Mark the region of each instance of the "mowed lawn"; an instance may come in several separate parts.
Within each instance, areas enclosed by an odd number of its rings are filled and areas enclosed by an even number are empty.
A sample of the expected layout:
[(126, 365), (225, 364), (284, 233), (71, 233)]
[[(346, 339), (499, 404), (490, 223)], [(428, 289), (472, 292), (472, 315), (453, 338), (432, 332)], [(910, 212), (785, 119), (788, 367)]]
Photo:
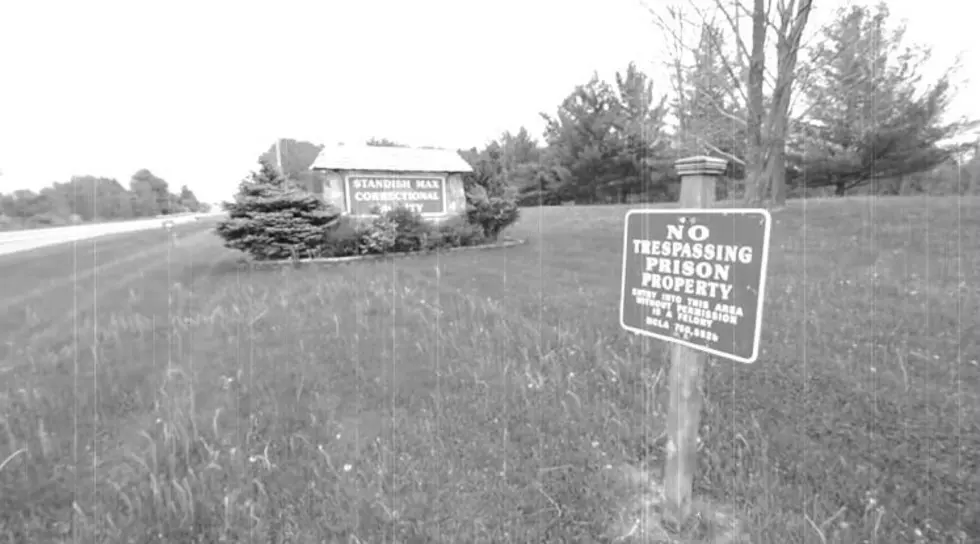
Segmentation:
[[(0, 371), (0, 542), (401, 542), (611, 542), (623, 533), (631, 490), (619, 471), (625, 464), (658, 473), (663, 463), (666, 345), (618, 329), (623, 207), (528, 208), (510, 235), (530, 239), (525, 246), (342, 265), (246, 270), (204, 225), (183, 226), (176, 248), (155, 231), (0, 257), (0, 306), (4, 306)], [(793, 202), (774, 216), (762, 356), (752, 365), (710, 360), (695, 494), (736, 512), (757, 542), (966, 542), (980, 534), (980, 199), (898, 198)]]

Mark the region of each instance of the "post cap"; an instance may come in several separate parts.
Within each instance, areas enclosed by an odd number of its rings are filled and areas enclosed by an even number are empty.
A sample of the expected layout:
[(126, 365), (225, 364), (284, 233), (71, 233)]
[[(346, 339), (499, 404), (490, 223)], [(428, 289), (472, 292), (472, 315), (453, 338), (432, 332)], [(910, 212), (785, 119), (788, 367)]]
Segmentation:
[(727, 160), (706, 156), (694, 156), (677, 160), (674, 165), (676, 170), (680, 176), (703, 175), (707, 175), (718, 176), (723, 174), (727, 167)]

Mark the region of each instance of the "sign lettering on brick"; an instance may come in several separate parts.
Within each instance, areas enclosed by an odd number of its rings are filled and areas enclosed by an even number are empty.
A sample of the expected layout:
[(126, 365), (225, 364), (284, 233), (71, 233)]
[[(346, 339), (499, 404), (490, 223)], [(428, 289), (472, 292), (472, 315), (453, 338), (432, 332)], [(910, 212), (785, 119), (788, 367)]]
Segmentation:
[(630, 210), (625, 217), (620, 318), (621, 326), (631, 332), (681, 344), (713, 355), (745, 363), (755, 362), (758, 355), (769, 246), (771, 217), (765, 209), (673, 209), (669, 210)]
[(383, 213), (393, 208), (401, 206), (425, 215), (445, 214), (446, 190), (446, 177), (419, 177), (399, 175), (377, 176), (351, 175), (346, 178), (347, 209), (351, 215), (372, 215), (375, 209)]

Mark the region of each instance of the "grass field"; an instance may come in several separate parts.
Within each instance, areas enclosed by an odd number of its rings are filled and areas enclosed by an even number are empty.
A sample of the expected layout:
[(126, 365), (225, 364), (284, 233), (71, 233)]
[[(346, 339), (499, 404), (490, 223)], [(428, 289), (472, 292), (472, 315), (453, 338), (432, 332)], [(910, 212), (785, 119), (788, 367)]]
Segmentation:
[[(155, 231), (0, 257), (3, 344), (0, 356), (0, 542), (401, 542), (610, 542), (622, 533), (633, 489), (620, 468), (661, 470), (665, 406), (664, 345), (625, 334), (617, 324), (623, 207), (529, 208), (510, 234), (530, 239), (526, 246), (340, 266), (247, 270), (201, 225), (184, 226), (177, 248)], [(696, 495), (735, 511), (757, 542), (969, 542), (980, 537), (980, 200), (897, 198), (796, 202), (775, 213), (762, 354), (756, 365), (711, 361), (707, 375)]]

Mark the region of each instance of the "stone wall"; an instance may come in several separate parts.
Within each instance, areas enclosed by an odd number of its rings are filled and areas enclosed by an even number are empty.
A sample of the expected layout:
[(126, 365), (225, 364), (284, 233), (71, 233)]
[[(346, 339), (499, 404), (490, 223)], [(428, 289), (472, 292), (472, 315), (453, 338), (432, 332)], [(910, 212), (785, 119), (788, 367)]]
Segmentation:
[(463, 179), (463, 175), (458, 173), (454, 173), (449, 175), (447, 182), (447, 216), (452, 216), (465, 214), (466, 208), (466, 199)]
[(334, 206), (342, 210), (346, 213), (346, 209), (345, 194), (343, 184), (343, 177), (340, 172), (332, 171), (325, 171), (323, 174), (323, 197), (325, 202)]

